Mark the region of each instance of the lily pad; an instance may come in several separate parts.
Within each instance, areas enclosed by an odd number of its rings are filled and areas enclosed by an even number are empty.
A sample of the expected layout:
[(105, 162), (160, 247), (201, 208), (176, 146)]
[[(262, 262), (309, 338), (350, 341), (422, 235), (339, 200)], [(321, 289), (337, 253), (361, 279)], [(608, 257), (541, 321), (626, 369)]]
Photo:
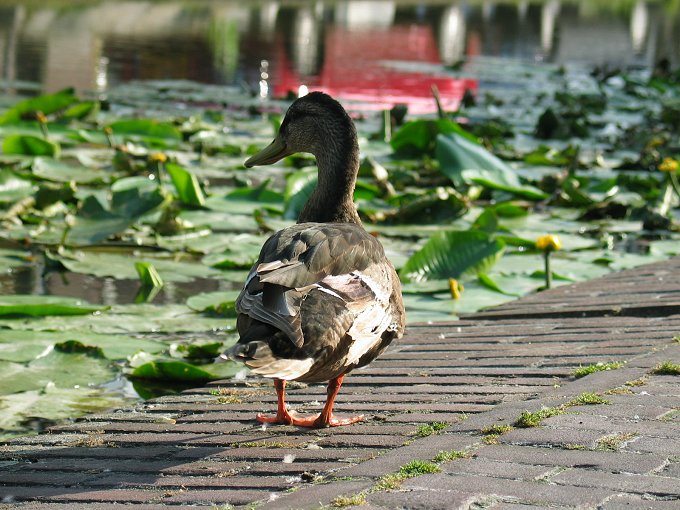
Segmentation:
[(0, 316), (43, 316), (66, 315), (86, 315), (106, 310), (110, 307), (104, 306), (92, 305), (80, 299), (56, 296), (24, 295), (12, 295), (10, 296), (0, 296)]
[(4, 168), (0, 168), (0, 203), (5, 202), (13, 202), (31, 195), (37, 188), (27, 179), (20, 177), (10, 170)]
[(138, 275), (135, 266), (135, 262), (145, 262), (153, 265), (162, 279), (167, 282), (187, 282), (199, 278), (219, 277), (220, 272), (202, 264), (192, 261), (190, 257), (180, 260), (166, 256), (162, 258), (140, 253), (133, 257), (126, 253), (119, 253), (100, 251), (64, 251), (58, 254), (49, 254), (51, 259), (58, 261), (71, 271), (81, 273), (90, 274), (101, 277), (113, 277), (119, 279), (136, 279)]
[(50, 141), (31, 135), (10, 135), (4, 138), (2, 146), (3, 153), (8, 154), (19, 154), (31, 156), (48, 156), (56, 158), (59, 157), (61, 149), (58, 143)]
[(79, 164), (69, 163), (63, 161), (59, 161), (49, 158), (39, 157), (34, 160), (32, 167), (32, 173), (37, 177), (48, 180), (58, 182), (69, 182), (84, 183), (101, 182), (108, 179), (108, 174), (102, 170), (87, 168)]
[(52, 350), (43, 356), (37, 358), (25, 365), (0, 360), (0, 386), (4, 393), (13, 393), (24, 391), (41, 389), (50, 383), (63, 387), (87, 386), (104, 383), (115, 378), (116, 372), (110, 362), (105, 359), (90, 356), (86, 353), (64, 353)]
[(31, 361), (43, 353), (47, 352), (55, 344), (62, 342), (75, 341), (101, 349), (105, 357), (110, 360), (122, 360), (140, 350), (152, 353), (158, 353), (165, 349), (167, 345), (159, 341), (123, 335), (112, 335), (100, 334), (87, 331), (39, 331), (3, 329), (0, 332), (0, 360), (24, 363)]

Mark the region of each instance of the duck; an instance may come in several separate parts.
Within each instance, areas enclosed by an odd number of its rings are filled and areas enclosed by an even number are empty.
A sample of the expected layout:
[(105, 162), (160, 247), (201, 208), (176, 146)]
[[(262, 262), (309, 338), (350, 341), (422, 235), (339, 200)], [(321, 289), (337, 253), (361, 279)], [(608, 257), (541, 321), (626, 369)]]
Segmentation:
[[(400, 281), (379, 240), (365, 230), (353, 200), (353, 196), (360, 163), (358, 138), (354, 122), (340, 103), (325, 93), (313, 92), (294, 100), (287, 111), (274, 140), (244, 163), (247, 168), (272, 164), (294, 153), (310, 153), (315, 157), (318, 169), (318, 182), (301, 211), (296, 223), (273, 234), (265, 242), (236, 301), (238, 342), (224, 354), (229, 359), (245, 364), (253, 374), (273, 379), (278, 401), (276, 415), (257, 414), (258, 422), (316, 428), (348, 425), (364, 420), (364, 415), (341, 417), (333, 413), (335, 400), (347, 374), (370, 363), (405, 332), (405, 316)], [(320, 414), (304, 414), (288, 409), (285, 400), (285, 388), (289, 381), (308, 383), (327, 383), (327, 399)]]

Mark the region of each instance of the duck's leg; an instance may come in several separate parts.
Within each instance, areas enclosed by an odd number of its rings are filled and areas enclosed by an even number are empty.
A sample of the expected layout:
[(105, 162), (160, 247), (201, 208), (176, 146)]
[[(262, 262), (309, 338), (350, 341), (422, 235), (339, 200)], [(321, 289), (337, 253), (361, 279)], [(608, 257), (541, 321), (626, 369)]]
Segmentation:
[(330, 380), (327, 389), (327, 400), (321, 413), (317, 416), (308, 416), (304, 417), (299, 414), (294, 412), (290, 415), (292, 420), (293, 425), (305, 427), (320, 428), (347, 425), (363, 420), (365, 416), (361, 415), (340, 418), (333, 415), (333, 410), (334, 402), (344, 379), (344, 375)]
[(285, 391), (286, 381), (281, 379), (274, 379), (274, 384), (277, 394), (278, 399), (277, 410), (277, 414), (273, 416), (262, 414), (258, 414), (256, 418), (258, 422), (265, 423), (294, 424), (293, 418), (289, 413), (286, 407), (285, 400)]

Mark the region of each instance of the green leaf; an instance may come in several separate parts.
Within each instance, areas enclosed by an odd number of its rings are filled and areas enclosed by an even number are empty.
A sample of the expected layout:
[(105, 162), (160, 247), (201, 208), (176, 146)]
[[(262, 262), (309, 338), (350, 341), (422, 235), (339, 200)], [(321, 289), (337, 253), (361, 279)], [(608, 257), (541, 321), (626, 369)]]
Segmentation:
[(132, 378), (154, 380), (192, 382), (207, 382), (211, 380), (217, 379), (221, 377), (196, 366), (185, 362), (179, 361), (156, 360), (142, 365), (134, 369), (130, 376)]
[(84, 387), (74, 388), (67, 388), (57, 387), (53, 384), (48, 384), (44, 389), (25, 391), (8, 395), (0, 396), (0, 431), (4, 431), (5, 437), (0, 432), (0, 441), (15, 434), (25, 434), (30, 431), (27, 423), (38, 421), (50, 423), (56, 420), (70, 419), (97, 412), (119, 407), (125, 404), (126, 400), (105, 390)]
[(473, 229), (482, 231), (492, 233), (498, 230), (499, 224), (498, 217), (493, 208), (488, 208), (490, 209), (486, 209), (477, 217), (472, 226)]
[(539, 189), (529, 185), (522, 185), (517, 177), (514, 173), (502, 173), (497, 171), (481, 170), (462, 170), (462, 178), (466, 181), (481, 185), (487, 188), (505, 191), (532, 200), (544, 200), (549, 196)]
[(61, 387), (72, 387), (78, 385), (87, 386), (112, 381), (115, 377), (115, 372), (112, 365), (108, 360), (80, 352), (66, 353), (52, 350), (46, 354), (32, 361), (26, 365), (0, 361), (0, 387), (4, 393), (13, 393), (21, 391), (36, 390), (44, 388), (47, 384), (52, 383)]
[(206, 359), (213, 360), (223, 352), (224, 348), (224, 344), (221, 342), (210, 342), (208, 343), (201, 343), (181, 344), (174, 346), (174, 352), (185, 358), (192, 359)]
[(114, 122), (109, 125), (115, 135), (135, 135), (141, 137), (165, 139), (177, 140), (181, 140), (182, 136), (180, 132), (177, 128), (170, 124), (148, 119), (127, 119)]
[(94, 333), (90, 331), (40, 331), (0, 329), (0, 360), (24, 363), (29, 362), (43, 353), (53, 345), (65, 342), (75, 341), (88, 346), (93, 346), (102, 351), (104, 356), (111, 360), (122, 360), (140, 350), (156, 354), (164, 350), (168, 345), (158, 341), (117, 334), (115, 335)]
[(468, 231), (445, 231), (434, 234), (421, 249), (411, 256), (399, 273), (404, 279), (417, 281), (429, 279), (459, 278), (466, 274), (484, 272), (498, 260), (504, 251), (504, 243), (498, 240), (494, 240), (485, 232), (472, 230)]
[(99, 347), (85, 344), (76, 340), (68, 340), (63, 342), (57, 343), (53, 346), (55, 351), (63, 353), (78, 353), (97, 358), (104, 358), (105, 356), (102, 349)]
[(19, 154), (33, 156), (48, 156), (58, 158), (60, 153), (60, 147), (58, 143), (49, 141), (39, 137), (30, 135), (20, 135), (16, 134), (7, 136), (3, 141), (2, 150), (4, 154)]
[(135, 268), (139, 276), (141, 282), (143, 286), (155, 287), (159, 288), (163, 287), (164, 283), (162, 279), (155, 268), (151, 263), (147, 262), (135, 262)]
[(172, 163), (167, 163), (166, 169), (171, 178), (180, 200), (187, 205), (201, 207), (205, 205), (205, 199), (197, 178), (194, 174), (180, 166)]
[(399, 155), (407, 157), (420, 156), (431, 153), (435, 150), (435, 145), (439, 135), (455, 133), (462, 137), (471, 140), (475, 140), (474, 136), (466, 132), (456, 123), (448, 119), (439, 119), (437, 120), (418, 120), (405, 123), (394, 135), (390, 143), (394, 151)]
[(22, 295), (13, 295), (9, 296), (0, 296), (0, 316), (9, 315), (40, 316), (67, 315), (85, 315), (106, 310), (110, 307), (104, 306), (92, 305), (78, 299), (58, 296)]
[(518, 297), (518, 294), (505, 291), (499, 286), (497, 282), (486, 273), (481, 272), (477, 275), (480, 283), (484, 286), (490, 289), (505, 295)]
[(522, 185), (516, 173), (511, 167), (494, 155), (481, 145), (457, 133), (437, 135), (436, 156), (440, 165), (440, 171), (449, 177), (455, 184), (459, 185), (464, 181), (479, 184), (494, 189), (498, 189), (522, 196), (534, 200), (540, 200), (548, 197), (540, 190), (532, 186)]
[(187, 306), (192, 309), (199, 312), (216, 312), (225, 303), (231, 303), (232, 308), (234, 302), (238, 296), (239, 291), (217, 291), (198, 294), (190, 297), (187, 301)]
[(285, 205), (284, 218), (294, 220), (298, 218), (301, 211), (317, 185), (318, 179), (316, 168), (308, 168), (290, 174), (286, 179), (286, 187), (284, 195), (285, 201)]
[(84, 119), (91, 116), (93, 117), (100, 111), (100, 103), (97, 101), (84, 101), (73, 105), (66, 109), (63, 114), (62, 117), (66, 119)]
[(52, 114), (65, 108), (77, 101), (73, 89), (69, 88), (53, 94), (43, 95), (33, 98), (27, 99), (16, 104), (0, 117), (0, 125), (15, 123), (21, 121), (23, 117), (33, 114), (39, 111), (46, 115)]
[(187, 306), (194, 310), (205, 313), (214, 314), (230, 318), (236, 318), (238, 314), (235, 308), (235, 301), (239, 293), (238, 291), (231, 291), (227, 292), (218, 292), (204, 293), (193, 296), (187, 300)]
[(21, 178), (9, 169), (0, 168), (0, 203), (5, 202), (13, 202), (29, 196), (35, 191), (36, 187), (29, 180)]
[(78, 164), (64, 162), (44, 157), (38, 157), (34, 159), (32, 166), (32, 173), (37, 177), (48, 180), (58, 182), (65, 182), (88, 183), (104, 181), (108, 179), (108, 174), (101, 170), (88, 168)]
[[(117, 279), (135, 279), (139, 277), (128, 253), (116, 253), (90, 250), (76, 251), (64, 250), (58, 254), (48, 253), (49, 258), (58, 261), (71, 271), (103, 277), (113, 277)], [(183, 259), (176, 259), (170, 255), (165, 255), (148, 253), (136, 255), (138, 261), (151, 263), (164, 281), (183, 282), (188, 282), (198, 278), (206, 278), (222, 276), (219, 271), (199, 263), (193, 262), (188, 256)]]

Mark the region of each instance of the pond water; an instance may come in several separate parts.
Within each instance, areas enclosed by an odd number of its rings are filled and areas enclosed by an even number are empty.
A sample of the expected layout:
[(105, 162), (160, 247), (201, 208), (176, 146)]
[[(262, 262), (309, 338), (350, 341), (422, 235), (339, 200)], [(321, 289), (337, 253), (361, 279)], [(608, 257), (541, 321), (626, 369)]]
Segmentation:
[[(676, 66), (680, 57), (680, 11), (677, 2), (649, 1), (446, 1), (337, 1), (333, 2), (213, 1), (17, 1), (0, 1), (0, 75), (6, 89), (39, 87), (48, 91), (74, 86), (77, 90), (103, 93), (112, 86), (132, 80), (184, 79), (207, 83), (243, 85), (259, 95), (280, 97), (300, 88), (321, 89), (336, 96), (364, 100), (375, 109), (396, 101), (411, 104), (411, 111), (432, 109), (430, 85), (436, 83), (446, 107), (454, 108), (466, 88), (476, 88), (476, 81), (451, 78), (433, 71), (439, 63), (449, 66), (480, 56), (559, 64), (580, 62), (592, 66), (649, 66), (666, 57)], [(400, 61), (402, 66), (384, 65), (385, 61)]]

